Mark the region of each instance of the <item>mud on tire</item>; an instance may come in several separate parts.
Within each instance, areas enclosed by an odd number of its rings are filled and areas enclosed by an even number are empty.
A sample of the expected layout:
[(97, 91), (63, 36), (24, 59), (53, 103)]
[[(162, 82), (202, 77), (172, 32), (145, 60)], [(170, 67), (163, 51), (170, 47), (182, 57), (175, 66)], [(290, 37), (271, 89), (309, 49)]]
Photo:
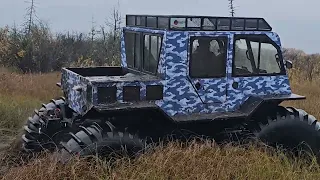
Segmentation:
[(99, 156), (107, 156), (113, 153), (125, 153), (129, 155), (134, 155), (139, 152), (145, 148), (145, 142), (138, 137), (137, 135), (133, 135), (127, 132), (123, 132), (119, 131), (113, 126), (109, 123), (105, 126), (102, 127), (96, 123), (90, 125), (85, 127), (80, 125), (81, 130), (76, 133), (70, 133), (70, 139), (66, 142), (61, 142), (62, 148), (58, 155), (61, 162), (67, 162), (73, 155), (82, 156), (98, 155)]
[(313, 156), (317, 158), (318, 162), (320, 162), (320, 123), (314, 116), (310, 115), (303, 110), (290, 107), (286, 108), (282, 108), (274, 117), (268, 117), (266, 123), (259, 122), (257, 128), (255, 128), (254, 133), (255, 137), (256, 137), (263, 142), (273, 147), (277, 146), (297, 157), (297, 156), (301, 156), (305, 158), (309, 158)]
[(61, 111), (61, 106), (65, 105), (65, 100), (62, 96), (60, 99), (55, 100), (51, 100), (51, 102), (47, 104), (42, 104), (42, 106), (39, 110), (35, 110), (33, 116), (28, 118), (27, 122), (24, 127), (24, 133), (22, 136), (22, 150), (26, 152), (39, 152), (45, 149), (51, 150), (56, 148), (56, 142), (54, 141), (54, 137), (59, 129), (56, 125), (55, 127), (48, 126), (48, 121), (53, 118), (60, 118), (57, 111)]

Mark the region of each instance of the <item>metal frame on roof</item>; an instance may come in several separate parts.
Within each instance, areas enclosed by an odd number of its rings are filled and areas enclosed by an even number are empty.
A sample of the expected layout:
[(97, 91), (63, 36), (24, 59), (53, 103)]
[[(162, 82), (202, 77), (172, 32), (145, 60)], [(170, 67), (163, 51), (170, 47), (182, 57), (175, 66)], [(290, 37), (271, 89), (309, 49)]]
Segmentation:
[(268, 24), (264, 18), (259, 18), (237, 17), (229, 17), (207, 16), (198, 16), (176, 15), (126, 15), (126, 26), (131, 27), (142, 27), (155, 29), (170, 30), (195, 31), (272, 31), (272, 27)]

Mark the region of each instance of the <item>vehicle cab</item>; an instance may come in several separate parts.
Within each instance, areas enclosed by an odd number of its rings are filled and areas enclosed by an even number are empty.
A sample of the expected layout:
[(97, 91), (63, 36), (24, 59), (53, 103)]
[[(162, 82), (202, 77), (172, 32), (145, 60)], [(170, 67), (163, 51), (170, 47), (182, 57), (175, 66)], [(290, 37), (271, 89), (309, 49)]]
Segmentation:
[(279, 36), (274, 32), (269, 24), (262, 18), (220, 17), (194, 16), (159, 16), (137, 15), (126, 15), (126, 25), (123, 29), (122, 50), (122, 66), (131, 69), (159, 77), (163, 85), (163, 99), (156, 102), (169, 116), (199, 113), (209, 113), (235, 111), (251, 96), (270, 97), (282, 95), (291, 96), (291, 90), (281, 50), (281, 42)]

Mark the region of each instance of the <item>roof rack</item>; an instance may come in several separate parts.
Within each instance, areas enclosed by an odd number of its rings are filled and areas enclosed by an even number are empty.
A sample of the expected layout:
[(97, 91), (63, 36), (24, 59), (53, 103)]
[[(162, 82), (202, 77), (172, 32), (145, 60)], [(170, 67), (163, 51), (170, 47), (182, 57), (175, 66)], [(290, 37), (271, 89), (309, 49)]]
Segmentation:
[(165, 16), (163, 15), (126, 15), (126, 26), (131, 27), (143, 27), (156, 29), (173, 30), (185, 30), (190, 31), (194, 30), (209, 31), (272, 31), (272, 27), (262, 18), (256, 18), (234, 17), (227, 17), (205, 16), (196, 16), (174, 15)]

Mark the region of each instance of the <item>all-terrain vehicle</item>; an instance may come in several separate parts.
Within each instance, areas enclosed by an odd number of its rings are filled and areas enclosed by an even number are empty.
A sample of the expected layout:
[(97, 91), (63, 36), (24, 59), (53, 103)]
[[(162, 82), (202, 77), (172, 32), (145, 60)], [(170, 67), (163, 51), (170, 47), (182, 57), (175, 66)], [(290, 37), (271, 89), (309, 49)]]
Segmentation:
[(86, 155), (98, 153), (102, 154), (125, 147), (128, 152), (136, 152), (143, 149), (148, 142), (154, 142), (169, 136), (177, 138), (201, 135), (214, 138), (218, 142), (235, 137), (245, 138), (254, 137), (274, 146), (278, 144), (291, 149), (304, 142), (310, 147), (313, 153), (318, 154), (320, 149), (320, 125), (316, 118), (299, 109), (290, 107), (286, 108), (279, 105), (286, 100), (302, 100), (306, 97), (292, 93), (286, 70), (292, 66), (291, 62), (283, 59), (280, 38), (263, 18), (187, 16), (126, 15), (126, 27), (123, 27), (121, 38), (121, 67), (113, 67), (63, 68), (61, 83), (57, 83), (65, 96), (45, 104), (28, 119), (23, 136), (23, 150), (33, 152), (48, 149), (53, 150), (58, 148), (63, 155)]

